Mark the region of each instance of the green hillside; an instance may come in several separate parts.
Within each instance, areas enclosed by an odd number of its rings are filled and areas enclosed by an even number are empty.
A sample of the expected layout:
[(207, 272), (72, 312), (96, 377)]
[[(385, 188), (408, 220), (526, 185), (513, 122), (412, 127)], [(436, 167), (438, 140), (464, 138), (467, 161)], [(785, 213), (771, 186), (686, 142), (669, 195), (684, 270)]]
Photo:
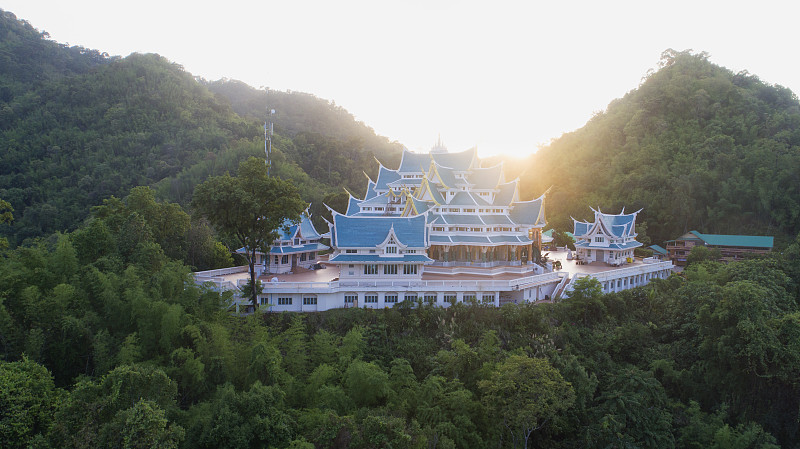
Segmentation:
[(648, 74), (640, 86), (612, 103), (580, 129), (562, 136), (530, 158), (525, 187), (532, 196), (554, 185), (548, 200), (548, 218), (559, 226), (571, 226), (570, 215), (580, 219), (590, 214), (589, 206), (599, 207), (608, 212), (644, 208), (641, 216), (654, 243), (673, 238), (687, 230), (695, 229), (710, 233), (774, 234), (780, 236), (795, 236), (800, 230), (800, 102), (789, 89), (764, 83), (755, 76), (745, 72), (737, 73), (710, 63), (704, 53), (670, 51), (663, 53), (659, 70)]
[[(123, 198), (136, 185), (154, 186), (160, 197), (187, 205), (195, 186), (209, 176), (232, 171), (248, 156), (263, 156), (263, 114), (236, 114), (221, 93), (238, 89), (258, 103), (258, 90), (231, 82), (207, 83), (194, 77), (177, 64), (157, 55), (133, 54), (124, 58), (110, 58), (96, 51), (59, 44), (8, 12), (1, 12), (0, 23), (0, 135), (0, 197), (12, 204), (16, 220), (10, 225), (0, 225), (0, 236), (7, 236), (13, 247), (27, 238), (46, 235), (54, 231), (75, 229), (93, 207), (112, 195)], [(399, 157), (399, 146), (380, 137), (343, 110), (308, 94), (274, 93), (271, 97), (280, 99), (274, 161), (276, 175), (293, 180), (319, 213), (326, 195), (334, 203), (344, 187), (363, 187), (363, 170), (375, 171), (374, 154), (390, 162)], [(220, 93), (214, 94), (207, 88), (215, 86)]]
[(267, 106), (277, 111), (273, 117), (276, 133), (291, 138), (291, 142), (281, 148), (288, 158), (300, 166), (305, 172), (318, 181), (334, 186), (341, 185), (358, 195), (363, 195), (366, 179), (360, 172), (364, 171), (374, 179), (377, 175), (378, 167), (375, 161), (376, 157), (387, 166), (395, 167), (399, 164), (402, 145), (375, 134), (373, 129), (358, 121), (348, 112), (334, 103), (306, 93), (274, 91), (266, 92), (234, 80), (221, 80), (207, 84), (210, 90), (227, 99), (236, 113), (243, 117), (263, 123)]

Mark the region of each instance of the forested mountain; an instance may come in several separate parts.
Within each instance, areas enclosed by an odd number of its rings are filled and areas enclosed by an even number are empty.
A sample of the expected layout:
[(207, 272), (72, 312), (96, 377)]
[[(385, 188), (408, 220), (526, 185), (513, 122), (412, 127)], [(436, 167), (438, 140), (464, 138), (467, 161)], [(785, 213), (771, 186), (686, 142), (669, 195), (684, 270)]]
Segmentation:
[(8, 11), (0, 10), (0, 100), (6, 102), (44, 81), (59, 78), (64, 76), (85, 73), (95, 66), (106, 63), (116, 58), (109, 58), (107, 54), (79, 46), (69, 46), (49, 40), (49, 35), (45, 32), (40, 32), (25, 20), (17, 20), (15, 15)]
[(377, 175), (378, 167), (375, 161), (376, 156), (386, 166), (397, 166), (400, 161), (402, 146), (374, 133), (374, 131), (362, 122), (357, 121), (349, 112), (333, 103), (307, 93), (274, 91), (267, 93), (235, 80), (221, 80), (207, 84), (210, 90), (226, 98), (231, 103), (233, 110), (241, 116), (258, 121), (264, 122), (267, 107), (277, 111), (273, 117), (276, 133), (291, 138), (290, 144), (281, 148), (288, 158), (297, 164), (308, 174), (315, 179), (329, 185), (344, 185), (355, 194), (362, 195), (366, 180), (360, 171), (366, 171), (374, 180)]
[(735, 73), (709, 62), (706, 54), (667, 50), (662, 56), (659, 70), (648, 74), (639, 87), (611, 103), (605, 111), (597, 114), (582, 128), (557, 138), (530, 158), (526, 188), (532, 194), (554, 186), (548, 199), (548, 217), (558, 225), (571, 227), (570, 214), (579, 219), (590, 214), (588, 206), (599, 207), (608, 212), (617, 212), (623, 205), (629, 210), (645, 208), (640, 216), (655, 243), (673, 238), (688, 230), (715, 233), (775, 234), (792, 237), (800, 231), (800, 104), (796, 95), (786, 88), (767, 84), (747, 72)]
[[(234, 170), (247, 156), (263, 156), (262, 115), (243, 119), (232, 110), (228, 100), (208, 90), (208, 83), (196, 79), (178, 65), (156, 55), (133, 54), (124, 58), (110, 58), (93, 50), (57, 44), (8, 12), (2, 12), (0, 19), (0, 139), (0, 196), (14, 207), (16, 220), (10, 225), (0, 225), (0, 235), (8, 236), (12, 246), (27, 238), (45, 235), (54, 231), (74, 229), (87, 215), (90, 209), (112, 195), (123, 198), (133, 186), (152, 185), (161, 197), (187, 205), (194, 187), (208, 176)], [(376, 172), (375, 155), (391, 162), (399, 157), (399, 146), (377, 136), (345, 111), (317, 98), (305, 94), (273, 93), (286, 112), (278, 112), (278, 134), (275, 139), (275, 174), (294, 181), (318, 213), (327, 194), (333, 203), (344, 186), (363, 188), (362, 170)], [(240, 85), (250, 95), (259, 92)], [(220, 87), (233, 82), (211, 84)], [(324, 130), (315, 126), (326, 122)]]

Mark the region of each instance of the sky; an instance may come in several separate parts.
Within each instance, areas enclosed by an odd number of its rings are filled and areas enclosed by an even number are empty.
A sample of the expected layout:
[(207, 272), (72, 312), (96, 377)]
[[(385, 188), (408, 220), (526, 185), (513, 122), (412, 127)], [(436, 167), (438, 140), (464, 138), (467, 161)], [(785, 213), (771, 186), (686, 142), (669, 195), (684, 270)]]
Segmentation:
[(616, 1), (420, 1), (284, 0), (211, 2), (175, 0), (120, 2), (105, 0), (0, 0), (0, 8), (14, 13), (55, 40), (124, 56), (133, 52), (158, 53), (204, 79), (235, 78), (256, 87), (307, 92), (340, 105), (377, 132), (415, 151), (428, 151), (439, 135), (451, 152), (476, 147), (482, 157), (501, 153), (524, 157), (551, 140), (579, 128), (614, 99), (637, 87), (649, 69), (656, 69), (662, 52), (668, 48), (709, 52), (711, 61), (737, 72), (745, 69), (764, 81), (800, 92), (800, 63), (797, 30), (800, 2), (764, 0), (757, 2), (679, 0), (668, 2)]

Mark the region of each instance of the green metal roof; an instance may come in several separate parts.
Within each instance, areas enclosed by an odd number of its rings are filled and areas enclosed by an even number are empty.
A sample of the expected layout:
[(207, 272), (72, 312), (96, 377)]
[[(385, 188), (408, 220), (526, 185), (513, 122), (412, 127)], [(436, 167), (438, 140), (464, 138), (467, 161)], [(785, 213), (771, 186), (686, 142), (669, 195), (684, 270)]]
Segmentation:
[(695, 235), (708, 245), (713, 246), (747, 247), (758, 248), (764, 248), (771, 249), (773, 246), (773, 242), (774, 238), (771, 236), (757, 236), (735, 235), (726, 235), (704, 234), (700, 233), (697, 231), (691, 231), (690, 233)]
[(653, 249), (652, 250), (656, 253), (662, 255), (664, 255), (668, 254), (668, 251), (664, 248), (658, 245), (652, 245), (647, 248)]
[[(542, 235), (544, 235), (548, 237), (553, 237), (554, 229), (550, 229), (543, 232), (542, 231)], [(565, 232), (565, 234), (572, 238), (575, 241), (574, 234), (570, 232)]]

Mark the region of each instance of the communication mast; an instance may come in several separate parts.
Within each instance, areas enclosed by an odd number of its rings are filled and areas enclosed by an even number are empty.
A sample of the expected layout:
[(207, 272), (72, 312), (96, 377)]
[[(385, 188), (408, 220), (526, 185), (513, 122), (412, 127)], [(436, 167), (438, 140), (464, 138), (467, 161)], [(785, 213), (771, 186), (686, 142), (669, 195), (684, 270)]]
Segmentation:
[[(275, 113), (275, 109), (271, 109), (267, 105), (267, 119), (264, 124), (265, 146), (265, 153), (266, 157), (265, 161), (267, 172), (268, 178), (270, 174), (271, 162), (272, 141), (273, 133), (273, 126), (272, 117)], [(267, 87), (267, 96), (269, 91)]]

